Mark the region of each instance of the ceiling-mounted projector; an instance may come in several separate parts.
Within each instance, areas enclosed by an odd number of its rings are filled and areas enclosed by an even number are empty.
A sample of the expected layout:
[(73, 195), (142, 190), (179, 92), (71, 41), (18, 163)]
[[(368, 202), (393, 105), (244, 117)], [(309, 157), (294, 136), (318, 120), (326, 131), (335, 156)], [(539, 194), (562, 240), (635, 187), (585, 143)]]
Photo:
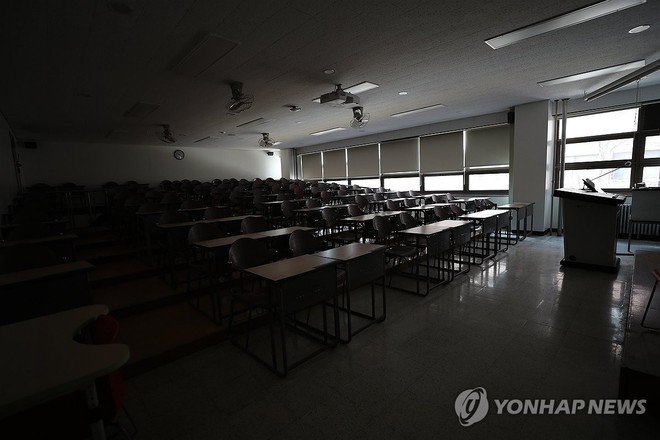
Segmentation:
[(345, 91), (341, 88), (341, 84), (337, 84), (336, 89), (332, 92), (324, 94), (320, 96), (320, 104), (343, 105), (352, 105), (359, 104), (359, 97)]

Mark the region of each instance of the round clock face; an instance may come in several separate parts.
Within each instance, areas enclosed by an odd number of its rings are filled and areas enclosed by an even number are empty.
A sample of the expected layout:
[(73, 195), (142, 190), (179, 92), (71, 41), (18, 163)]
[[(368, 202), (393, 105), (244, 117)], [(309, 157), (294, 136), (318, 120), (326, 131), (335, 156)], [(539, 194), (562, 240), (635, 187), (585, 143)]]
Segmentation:
[(181, 150), (175, 150), (173, 154), (174, 154), (174, 157), (178, 160), (182, 160), (185, 156), (184, 152)]

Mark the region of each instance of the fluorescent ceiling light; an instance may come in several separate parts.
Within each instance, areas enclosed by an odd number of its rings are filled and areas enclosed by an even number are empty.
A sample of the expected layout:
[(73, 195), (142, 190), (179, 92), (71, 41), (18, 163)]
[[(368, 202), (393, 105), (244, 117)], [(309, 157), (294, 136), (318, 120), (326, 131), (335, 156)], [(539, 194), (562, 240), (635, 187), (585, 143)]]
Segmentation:
[(317, 136), (326, 134), (338, 131), (346, 130), (345, 129), (344, 127), (336, 127), (338, 128), (334, 128), (317, 132), (313, 133), (310, 133), (311, 136)]
[(645, 66), (645, 60), (639, 60), (633, 62), (604, 68), (572, 75), (539, 82), (538, 81), (539, 86), (543, 87), (575, 82), (586, 79), (589, 79), (610, 74), (636, 69)]
[(273, 143), (273, 146), (282, 144), (282, 143), (281, 141), (277, 141)]
[(422, 112), (438, 108), (441, 108), (446, 107), (442, 104), (435, 104), (437, 105), (433, 105), (416, 109), (411, 110), (403, 112), (392, 114), (391, 117), (399, 117), (408, 115)]
[(343, 89), (344, 91), (352, 94), (356, 94), (364, 92), (379, 87), (379, 85), (365, 81), (352, 86), (351, 86), (347, 88)]
[(650, 25), (640, 25), (629, 30), (628, 33), (634, 34), (643, 32), (649, 29), (650, 27)]
[(588, 94), (584, 97), (585, 101), (589, 102), (638, 80), (655, 72), (660, 69), (660, 58), (654, 62), (632, 72), (598, 89)]
[(240, 128), (242, 128), (261, 125), (265, 124), (273, 121), (269, 119), (265, 119), (261, 117), (256, 119), (240, 124), (235, 127)]
[(610, 14), (631, 7), (645, 3), (647, 0), (606, 0), (595, 4), (528, 26), (519, 29), (484, 41), (493, 49), (498, 49), (544, 33), (564, 28), (578, 24)]

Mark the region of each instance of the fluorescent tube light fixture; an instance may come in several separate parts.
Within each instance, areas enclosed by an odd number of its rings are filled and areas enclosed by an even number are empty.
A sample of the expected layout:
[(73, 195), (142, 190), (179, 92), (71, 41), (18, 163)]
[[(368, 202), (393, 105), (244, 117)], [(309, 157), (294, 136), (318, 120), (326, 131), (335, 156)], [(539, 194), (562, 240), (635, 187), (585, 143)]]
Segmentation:
[(416, 109), (411, 110), (403, 112), (392, 114), (391, 117), (399, 117), (406, 116), (412, 114), (423, 112), (439, 108), (441, 108), (446, 107), (442, 104), (435, 104), (437, 105), (433, 105)]
[(379, 85), (365, 81), (344, 89), (344, 91), (352, 94), (356, 94), (360, 93), (380, 87), (379, 86)]
[(655, 72), (660, 69), (660, 58), (654, 62), (645, 66), (626, 75), (584, 96), (585, 101), (589, 102), (616, 90), (624, 86), (641, 79)]
[(485, 40), (485, 43), (495, 50), (521, 41), (525, 39), (578, 24), (645, 3), (647, 0), (605, 0), (577, 10), (543, 21), (513, 31), (508, 33)]
[(318, 132), (310, 133), (311, 136), (318, 136), (334, 132), (345, 130), (345, 128), (343, 127), (336, 127), (338, 128), (334, 128), (321, 131)]
[(639, 60), (630, 63), (622, 64), (577, 74), (538, 82), (539, 86), (544, 87), (557, 85), (574, 82), (578, 81), (626, 71), (636, 69), (645, 66), (645, 60)]

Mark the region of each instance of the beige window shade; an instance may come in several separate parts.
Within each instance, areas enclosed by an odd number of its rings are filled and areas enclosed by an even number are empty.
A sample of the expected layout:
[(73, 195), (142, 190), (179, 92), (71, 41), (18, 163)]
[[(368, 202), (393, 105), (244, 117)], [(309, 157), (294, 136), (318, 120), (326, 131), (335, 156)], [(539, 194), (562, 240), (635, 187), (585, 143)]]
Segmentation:
[(379, 175), (379, 165), (378, 144), (371, 144), (358, 147), (350, 148), (347, 150), (348, 160), (348, 171), (349, 177), (358, 177), (375, 176)]
[(335, 150), (323, 152), (323, 163), (324, 179), (346, 179), (346, 153), (344, 148), (340, 150)]
[(422, 173), (453, 171), (463, 171), (463, 131), (456, 132), (422, 137), (420, 139), (420, 167)]
[(381, 169), (381, 173), (410, 172), (418, 172), (419, 168), (419, 153), (418, 155), (419, 138), (406, 139), (381, 143), (380, 149)]
[(511, 126), (508, 125), (466, 130), (466, 148), (465, 159), (466, 167), (508, 165), (511, 139)]
[(302, 155), (302, 159), (303, 179), (307, 180), (312, 179), (321, 179), (322, 175), (321, 153), (314, 153), (310, 154)]

